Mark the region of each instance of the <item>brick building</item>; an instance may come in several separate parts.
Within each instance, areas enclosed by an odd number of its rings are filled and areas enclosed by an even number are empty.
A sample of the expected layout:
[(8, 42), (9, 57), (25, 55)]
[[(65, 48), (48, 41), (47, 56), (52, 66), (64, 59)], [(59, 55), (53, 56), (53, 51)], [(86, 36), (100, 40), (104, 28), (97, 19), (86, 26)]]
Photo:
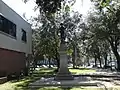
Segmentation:
[(32, 54), (32, 32), (31, 25), (27, 22), (13, 10), (8, 6), (1, 0), (0, 1), (0, 75), (7, 75), (11, 73), (16, 73), (16, 72), (18, 73), (26, 67), (26, 62), (27, 64), (26, 57), (27, 56), (29, 55)]

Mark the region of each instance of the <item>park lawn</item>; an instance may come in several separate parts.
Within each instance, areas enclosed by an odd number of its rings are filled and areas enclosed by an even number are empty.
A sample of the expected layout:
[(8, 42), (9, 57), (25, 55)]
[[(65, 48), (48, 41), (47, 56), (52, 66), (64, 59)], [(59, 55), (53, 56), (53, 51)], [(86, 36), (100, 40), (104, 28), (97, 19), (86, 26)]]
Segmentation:
[(43, 87), (45, 88), (41, 88), (37, 90), (120, 90), (120, 87), (106, 88), (108, 89), (104, 88), (92, 87), (76, 87), (68, 88), (54, 87)]
[[(104, 88), (97, 88), (97, 87), (72, 87), (72, 88), (62, 88), (62, 87), (43, 87), (43, 88), (40, 88), (35, 90), (120, 90), (120, 87), (108, 88), (107, 89)], [(19, 83), (20, 84), (21, 82), (17, 82), (17, 83), (10, 83), (10, 82), (8, 82), (2, 85), (0, 85), (0, 90), (30, 90), (30, 89), (27, 88), (22, 88), (22, 87), (15, 86)], [(32, 89), (31, 90), (32, 90)]]
[(94, 69), (69, 69), (69, 71), (73, 74), (78, 74), (76, 75), (80, 74), (84, 74), (93, 73), (97, 71)]
[[(84, 74), (93, 73), (97, 71), (94, 69), (80, 68), (77, 69), (69, 68), (69, 70), (71, 73), (76, 75), (77, 73), (77, 75), (80, 74)], [(57, 74), (53, 71), (57, 68), (40, 68), (36, 73), (40, 74), (41, 75), (54, 75)]]
[[(36, 80), (41, 78), (42, 76), (47, 75), (53, 75), (57, 74), (54, 72), (55, 68), (41, 68), (38, 70), (34, 71), (34, 72), (31, 76), (23, 77), (25, 78), (18, 80), (20, 81), (15, 80), (9, 81), (5, 83), (0, 85), (0, 90), (28, 90), (28, 85), (32, 82)], [(90, 70), (86, 69), (81, 69), (83, 70), (79, 69), (68, 69), (72, 72), (70, 73), (76, 74), (80, 74), (84, 73), (95, 72), (95, 70), (89, 69)], [(44, 89), (49, 90), (63, 90), (60, 88), (52, 88), (54, 89), (50, 88), (41, 88), (38, 90), (46, 90)], [(89, 90), (87, 89), (83, 89), (77, 88), (79, 89), (75, 88), (72, 88), (68, 90)]]
[(25, 78), (18, 80), (20, 81), (16, 80), (12, 80), (0, 85), (0, 90), (28, 90), (28, 87), (29, 83), (30, 83), (40, 78), (39, 76), (34, 77), (34, 75), (26, 77), (23, 77)]

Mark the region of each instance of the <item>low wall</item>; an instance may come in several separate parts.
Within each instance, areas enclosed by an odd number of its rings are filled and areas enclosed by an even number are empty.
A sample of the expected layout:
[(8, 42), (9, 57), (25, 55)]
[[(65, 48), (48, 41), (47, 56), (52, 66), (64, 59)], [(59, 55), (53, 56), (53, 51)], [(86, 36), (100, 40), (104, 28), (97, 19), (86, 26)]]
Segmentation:
[(23, 53), (10, 50), (0, 48), (0, 76), (4, 76), (5, 74), (5, 76), (10, 74), (13, 73), (18, 73), (23, 69), (24, 69), (26, 65), (25, 58), (25, 54)]

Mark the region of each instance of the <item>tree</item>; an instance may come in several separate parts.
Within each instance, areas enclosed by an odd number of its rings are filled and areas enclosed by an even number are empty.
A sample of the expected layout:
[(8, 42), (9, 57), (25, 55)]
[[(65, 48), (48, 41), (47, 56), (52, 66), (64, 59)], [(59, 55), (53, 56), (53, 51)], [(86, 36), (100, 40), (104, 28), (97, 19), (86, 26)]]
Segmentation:
[[(42, 18), (42, 24), (41, 22), (42, 26), (39, 27), (34, 29), (33, 37), (34, 43), (34, 48), (35, 50), (33, 51), (39, 55), (44, 55), (48, 57), (50, 59), (52, 58), (56, 60), (57, 58), (58, 60), (58, 53), (59, 43), (59, 39), (57, 35), (57, 30), (56, 25), (53, 24), (55, 23), (49, 23), (48, 20), (47, 22), (45, 18)], [(36, 18), (40, 23), (40, 18)]]
[[(71, 3), (69, 4), (72, 5), (75, 3), (75, 0), (36, 0), (36, 4), (38, 5), (38, 9), (39, 8), (41, 13), (49, 14), (53, 13), (57, 13), (55, 12), (60, 11), (60, 9), (61, 9), (63, 5), (64, 7), (67, 3)], [(26, 3), (26, 2), (30, 0), (22, 0)]]
[[(118, 59), (118, 53), (116, 53), (116, 49), (113, 47), (117, 47), (114, 45), (113, 46), (115, 40), (112, 41), (113, 43), (111, 43), (110, 38), (106, 40), (106, 36), (107, 38), (109, 33), (113, 37), (117, 35), (118, 36), (115, 31), (115, 33), (112, 32), (116, 30), (111, 30), (111, 27), (106, 27), (109, 26), (109, 25), (105, 25), (111, 23), (110, 25), (115, 25), (115, 29), (118, 23), (119, 20), (118, 19), (119, 15), (118, 14), (119, 10), (117, 10), (114, 12), (114, 8), (109, 8), (106, 6), (109, 6), (110, 2), (110, 0), (101, 0), (101, 2), (98, 2), (100, 10), (101, 11), (103, 12), (102, 8), (106, 7), (109, 10), (106, 10), (111, 12), (107, 13), (100, 14), (99, 16), (97, 13), (94, 20), (94, 16), (91, 20), (92, 22), (87, 22), (90, 24), (89, 27), (90, 31), (87, 30), (88, 34), (86, 35), (84, 34), (80, 36), (80, 37), (76, 35), (76, 30), (79, 30), (81, 25), (80, 24), (80, 20), (81, 16), (79, 13), (75, 13), (74, 11), (74, 15), (71, 18), (70, 13), (70, 6), (74, 4), (75, 0), (36, 0), (37, 5), (40, 10), (40, 14), (39, 19), (35, 19), (42, 23), (41, 28), (38, 29), (38, 33), (35, 41), (36, 45), (35, 46), (40, 48), (34, 52), (38, 53), (38, 52), (46, 55), (49, 57), (53, 58), (55, 57), (58, 61), (59, 64), (59, 58), (58, 60), (59, 54), (58, 52), (59, 48), (59, 43), (60, 39), (59, 34), (59, 27), (61, 22), (64, 23), (65, 29), (67, 33), (67, 37), (69, 44), (69, 48), (70, 46), (73, 50), (74, 53), (75, 51), (75, 49), (79, 47), (80, 44), (81, 46), (81, 41), (84, 43), (87, 39), (88, 45), (85, 46), (89, 46), (92, 48), (88, 48), (83, 46), (85, 48), (86, 56), (89, 55), (90, 57), (92, 56), (96, 57), (95, 58), (96, 61), (98, 59), (101, 64), (101, 52), (102, 52), (101, 48), (105, 46), (101, 46), (98, 42), (102, 42), (99, 40), (105, 40), (109, 42), (111, 46), (113, 51)], [(93, 22), (101, 22), (100, 24), (93, 24)], [(116, 13), (115, 17), (114, 18), (114, 13)], [(90, 52), (92, 52), (92, 55), (90, 55)], [(75, 62), (75, 59), (73, 59), (73, 62)], [(84, 32), (85, 32), (85, 30), (81, 30)], [(114, 23), (112, 22), (117, 22), (117, 23)], [(116, 21), (116, 16), (117, 18), (117, 20)], [(104, 20), (106, 23), (103, 22)], [(55, 48), (51, 47), (54, 46)], [(103, 16), (106, 15), (106, 17)], [(112, 17), (112, 18), (109, 17), (113, 16)], [(93, 41), (92, 42), (92, 43), (89, 42)], [(97, 44), (97, 46), (94, 45)], [(89, 52), (86, 51), (90, 50), (89, 51)], [(118, 43), (119, 39), (117, 42)], [(75, 56), (74, 54), (73, 57)], [(109, 21), (110, 19), (110, 23)], [(93, 27), (93, 31), (92, 29)], [(107, 30), (107, 34), (106, 32)], [(39, 36), (39, 40), (38, 38)], [(97, 21), (96, 20), (97, 18)], [(105, 35), (102, 35), (103, 34)], [(48, 49), (50, 50), (47, 50)]]
[[(97, 15), (93, 17), (92, 20), (94, 20), (94, 23), (91, 23), (94, 25), (90, 26), (94, 28), (94, 30), (92, 30), (93, 36), (98, 39), (100, 40), (104, 40), (104, 41), (108, 42), (111, 47), (112, 50), (117, 60), (117, 65), (118, 63), (117, 67), (118, 65), (118, 70), (120, 70), (120, 64), (119, 66), (120, 62), (120, 56), (118, 52), (118, 48), (120, 39), (120, 36), (117, 34), (120, 34), (120, 30), (118, 26), (120, 22), (120, 18), (119, 20), (120, 16), (119, 18), (120, 8), (118, 6), (112, 5), (114, 6), (110, 5), (112, 6), (107, 7), (106, 11), (102, 11), (98, 14), (95, 14)], [(98, 22), (99, 20), (99, 24)]]

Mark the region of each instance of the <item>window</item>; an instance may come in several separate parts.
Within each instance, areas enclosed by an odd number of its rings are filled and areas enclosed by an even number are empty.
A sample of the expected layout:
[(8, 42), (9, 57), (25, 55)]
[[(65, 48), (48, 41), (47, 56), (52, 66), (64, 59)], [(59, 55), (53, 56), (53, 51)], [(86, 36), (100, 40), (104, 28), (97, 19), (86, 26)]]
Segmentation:
[(27, 40), (26, 31), (22, 29), (22, 41), (27, 42)]
[(5, 18), (1, 15), (0, 16), (0, 31), (4, 32), (14, 37), (16, 37), (16, 25), (12, 22)]
[(2, 29), (2, 25), (3, 21), (1, 15), (0, 17), (0, 31)]

